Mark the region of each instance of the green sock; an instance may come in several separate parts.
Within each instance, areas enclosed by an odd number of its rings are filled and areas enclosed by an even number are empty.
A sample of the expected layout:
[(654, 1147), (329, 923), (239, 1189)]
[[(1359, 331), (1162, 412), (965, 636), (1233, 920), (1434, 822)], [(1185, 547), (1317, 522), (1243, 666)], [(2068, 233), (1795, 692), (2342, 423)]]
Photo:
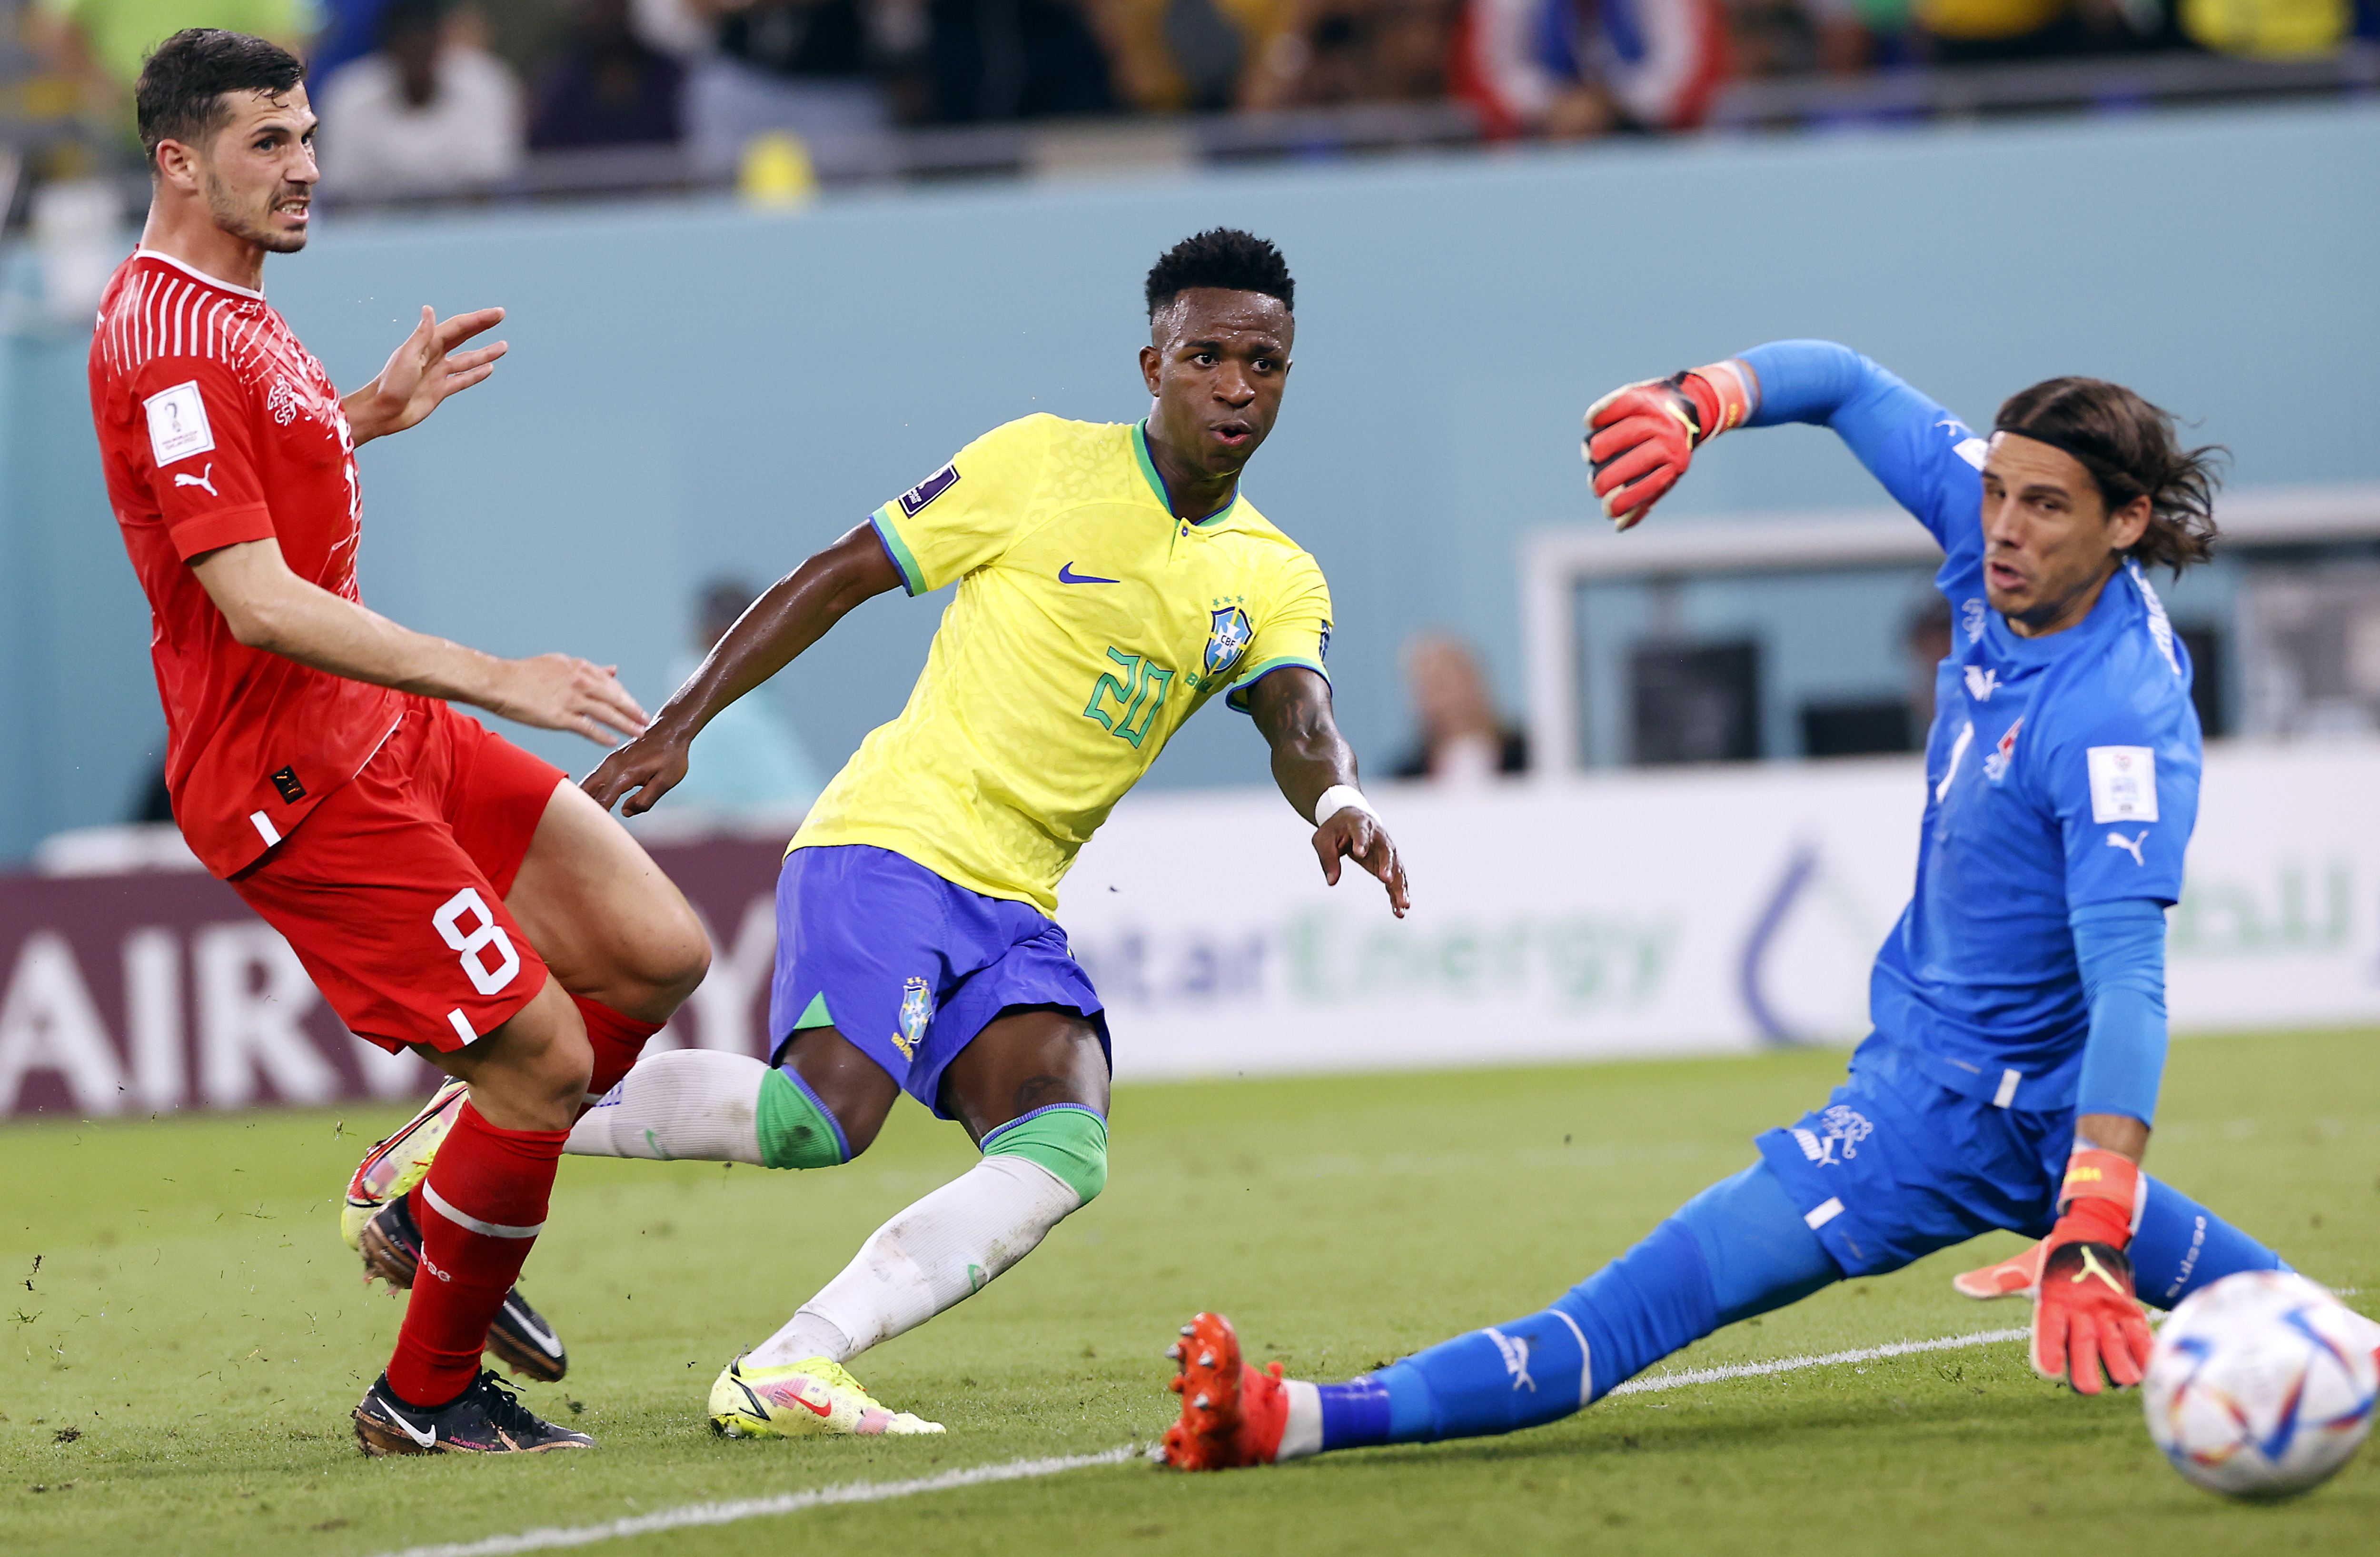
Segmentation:
[(763, 1163), (771, 1168), (804, 1169), (840, 1165), (849, 1160), (847, 1145), (838, 1123), (814, 1093), (784, 1069), (771, 1069), (763, 1079), (756, 1111), (756, 1125)]
[(1107, 1181), (1108, 1128), (1099, 1114), (1080, 1104), (1057, 1104), (1035, 1112), (988, 1133), (981, 1145), (984, 1155), (1013, 1154), (1030, 1160), (1069, 1186), (1086, 1204), (1100, 1194)]

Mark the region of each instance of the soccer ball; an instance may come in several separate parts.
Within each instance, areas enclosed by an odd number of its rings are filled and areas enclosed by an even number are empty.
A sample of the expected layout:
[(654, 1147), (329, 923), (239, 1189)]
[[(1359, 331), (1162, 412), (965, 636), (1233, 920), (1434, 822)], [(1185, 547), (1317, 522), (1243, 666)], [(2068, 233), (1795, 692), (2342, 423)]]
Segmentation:
[(2210, 1491), (2246, 1499), (2279, 1499), (2307, 1490), (2331, 1476), (2355, 1454), (2372, 1424), (2380, 1374), (2374, 1353), (2380, 1327), (2354, 1313), (2321, 1286), (2292, 1272), (2253, 1271), (2233, 1274), (2195, 1294), (2176, 1308), (2157, 1337), (2142, 1391), (2150, 1435), (2185, 1478)]

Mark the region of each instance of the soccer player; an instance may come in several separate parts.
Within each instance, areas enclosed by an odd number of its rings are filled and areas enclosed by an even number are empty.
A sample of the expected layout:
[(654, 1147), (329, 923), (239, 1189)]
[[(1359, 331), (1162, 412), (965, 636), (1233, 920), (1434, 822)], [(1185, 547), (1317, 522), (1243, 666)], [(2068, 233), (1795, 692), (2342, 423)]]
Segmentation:
[(1249, 1368), (1225, 1320), (1200, 1314), (1174, 1350), (1185, 1408), (1163, 1452), (1183, 1469), (1229, 1468), (1363, 1445), (1496, 1434), (1564, 1417), (1713, 1329), (1791, 1303), (1843, 1277), (1880, 1274), (1995, 1227), (2047, 1235), (2030, 1345), (2034, 1368), (2085, 1393), (2139, 1381), (2152, 1340), (2139, 1299), (2167, 1308), (2223, 1274), (2279, 1266), (2277, 1256), (2142, 1170), (2165, 1059), (2164, 910), (2179, 897), (2202, 765), (2189, 663), (2143, 569), (2203, 561), (2213, 539), (2211, 454), (2178, 447), (2170, 417), (2120, 385), (2080, 377), (2047, 380), (2005, 401), (1988, 439), (1866, 359), (1830, 342), (1789, 341), (1603, 397), (1587, 416), (1596, 492), (1621, 529), (1633, 526), (1684, 473), (1695, 447), (1731, 428), (1801, 421), (1828, 425), (1947, 553), (1936, 581), (1956, 615), (1954, 651), (1939, 666), (1915, 894), (1876, 961), (1870, 1035), (1827, 1106), (1756, 1138), (1758, 1161), (1694, 1198), (1642, 1242), (1540, 1312), (1459, 1337), (1347, 1383), (1315, 1385)]
[(1251, 714), (1330, 882), (1350, 858), (1382, 881), (1397, 915), (1407, 908), (1406, 876), (1386, 831), (1357, 789), (1354, 758), (1335, 727), (1326, 669), (1331, 607), (1318, 566), (1243, 495), (1239, 475), (1273, 427), (1291, 365), (1293, 282), (1271, 243), (1220, 228), (1186, 239), (1159, 260), (1145, 282), (1151, 341), (1138, 354), (1152, 408), (1135, 424), (1094, 424), (1037, 414), (993, 430), (776, 585), (750, 608), (641, 736), (607, 758), (585, 784), (596, 801), (646, 810), (686, 773), (689, 746), (708, 718), (762, 683), (864, 601), (899, 588), (916, 596), (958, 582), (906, 709), (866, 738), (793, 838), (780, 878), (770, 1063), (722, 1052), (674, 1051), (639, 1064), (571, 1133), (572, 1152), (826, 1169), (865, 1151), (902, 1091), (962, 1125), (983, 1152), (981, 1163), (895, 1216), (777, 1333), (726, 1366), (709, 1396), (713, 1429), (730, 1435), (934, 1432), (941, 1427), (876, 1403), (843, 1365), (980, 1290), (1103, 1188), (1107, 1175), (1110, 1036), (1100, 1000), (1050, 916), (1074, 856), (1185, 720), (1215, 696)]
[(139, 79), (138, 115), (153, 194), (140, 245), (108, 285), (89, 359), (92, 407), (111, 505), (153, 614), (152, 656), (168, 727), (167, 777), (176, 819), (196, 856), (286, 939), (346, 1027), (388, 1051), (410, 1049), (456, 1079), (443, 1149), (417, 1189), (382, 1209), (365, 1239), (385, 1273), (434, 1275), (414, 1284), (393, 1358), (354, 1414), (365, 1453), (507, 1452), (589, 1446), (589, 1437), (540, 1421), (478, 1365), (484, 1346), (558, 1378), (564, 1360), (551, 1332), (510, 1289), (541, 1224), (563, 1142), (590, 1088), (607, 1089), (707, 968), (708, 943), (692, 911), (622, 828), (558, 772), (452, 710), (447, 699), (605, 743), (643, 729), (644, 714), (608, 670), (559, 653), (509, 662), (403, 628), (360, 605), (355, 568), (361, 507), (356, 446), (409, 427), (492, 372), (504, 344), (455, 350), (502, 320), (497, 309), (421, 322), (376, 379), (344, 398), (260, 290), (265, 256), (304, 247), (316, 174), (300, 61), (263, 39), (191, 29), (161, 43)]

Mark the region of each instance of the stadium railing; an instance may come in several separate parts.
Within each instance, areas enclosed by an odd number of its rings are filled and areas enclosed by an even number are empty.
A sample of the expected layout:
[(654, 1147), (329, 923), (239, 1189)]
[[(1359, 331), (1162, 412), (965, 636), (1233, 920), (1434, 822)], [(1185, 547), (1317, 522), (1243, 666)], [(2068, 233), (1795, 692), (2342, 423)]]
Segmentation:
[[(827, 186), (1088, 174), (1259, 162), (1349, 157), (1479, 143), (1486, 130), (1469, 104), (1443, 103), (1373, 103), (1264, 113), (1066, 120), (892, 131), (809, 147), (816, 177)], [(2128, 112), (2146, 106), (2300, 97), (2366, 96), (2380, 91), (2380, 46), (2358, 43), (2324, 60), (2272, 62), (2177, 54), (1892, 71), (1856, 77), (1812, 76), (1738, 80), (1718, 94), (1706, 128), (1722, 132), (2083, 112)], [(683, 146), (644, 146), (532, 153), (516, 175), (493, 186), (434, 197), (325, 189), (325, 203), (353, 207), (559, 201), (725, 189), (736, 181), (734, 168), (703, 165)], [(0, 92), (0, 149), (35, 155), (70, 142), (84, 162), (123, 161), (122, 149), (80, 117), (28, 112), (18, 92)], [(146, 201), (145, 179), (129, 166), (120, 171), (128, 209)], [(20, 189), (13, 219), (24, 218)]]
[[(829, 186), (1099, 173), (1309, 158), (1334, 158), (1475, 143), (1482, 138), (1476, 115), (1465, 104), (1443, 102), (1419, 104), (1369, 104), (1261, 114), (1051, 121), (958, 128), (929, 128), (812, 141), (807, 148), (819, 181)], [(702, 166), (688, 147), (650, 146), (531, 153), (516, 176), (486, 189), (434, 200), (379, 195), (367, 189), (325, 190), (326, 204), (403, 206), (460, 201), (536, 201), (727, 189), (735, 183), (735, 169)]]
[(1862, 121), (1888, 122), (2087, 111), (2122, 111), (2145, 105), (2247, 99), (2368, 94), (2380, 87), (2380, 46), (2355, 43), (2327, 59), (2265, 61), (2181, 53), (1887, 71), (1861, 77), (1809, 76), (1735, 81), (1718, 92), (1708, 118), (1712, 129), (1741, 130)]

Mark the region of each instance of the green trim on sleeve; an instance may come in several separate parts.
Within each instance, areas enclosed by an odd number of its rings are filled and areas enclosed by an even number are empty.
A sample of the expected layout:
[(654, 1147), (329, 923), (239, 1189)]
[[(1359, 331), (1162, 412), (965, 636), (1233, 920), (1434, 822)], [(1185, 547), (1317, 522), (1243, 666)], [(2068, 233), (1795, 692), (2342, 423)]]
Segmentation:
[(796, 1032), (816, 1028), (835, 1026), (826, 1003), (822, 989), (805, 1008), (793, 1026), (793, 1030)]
[(870, 522), (877, 531), (889, 555), (902, 575), (905, 592), (913, 598), (928, 591), (921, 570), (911, 552), (900, 536), (891, 515), (892, 505), (887, 504), (870, 516)]
[(1282, 656), (1263, 662), (1247, 671), (1226, 694), (1226, 706), (1235, 712), (1249, 713), (1248, 695), (1257, 681), (1277, 670), (1291, 667), (1305, 667), (1322, 676), (1328, 686), (1330, 679), (1328, 670), (1319, 661), (1300, 656)]

